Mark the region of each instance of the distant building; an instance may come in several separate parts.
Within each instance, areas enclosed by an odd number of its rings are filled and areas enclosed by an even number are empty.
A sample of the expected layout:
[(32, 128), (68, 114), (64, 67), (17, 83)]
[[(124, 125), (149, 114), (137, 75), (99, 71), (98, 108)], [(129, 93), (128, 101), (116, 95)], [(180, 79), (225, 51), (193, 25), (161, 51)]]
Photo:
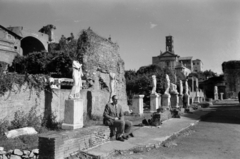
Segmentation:
[(195, 60), (194, 61), (192, 56), (186, 57), (181, 57), (178, 55), (174, 53), (173, 38), (172, 36), (166, 36), (166, 50), (163, 54), (162, 51), (159, 56), (152, 57), (152, 64), (158, 65), (163, 68), (167, 67), (173, 70), (175, 70), (179, 65), (180, 64), (187, 68), (193, 72), (196, 72), (203, 71), (203, 65), (202, 61), (198, 59)]
[(202, 72), (203, 70), (203, 64), (201, 60), (198, 59), (194, 60), (193, 60), (192, 64), (193, 62), (193, 71), (196, 72)]
[(166, 67), (171, 69), (175, 69), (175, 68), (178, 63), (179, 55), (175, 54), (174, 52), (173, 41), (173, 37), (171, 36), (166, 36), (166, 50), (165, 52), (160, 54), (159, 56), (153, 57), (152, 58), (152, 64), (158, 65), (163, 68), (167, 68)]
[(27, 31), (22, 28), (24, 27), (18, 27), (20, 26), (14, 27), (9, 27), (7, 28), (0, 25), (0, 70), (6, 70), (7, 66), (7, 65), (11, 65), (13, 60), (17, 54), (18, 55), (23, 56), (33, 52), (47, 51), (48, 49), (48, 35), (43, 33)]
[(191, 56), (187, 57), (179, 57), (179, 62), (181, 63), (190, 70), (193, 71), (193, 67), (192, 58)]
[(21, 36), (20, 36), (13, 32), (0, 25), (0, 72), (1, 72), (7, 69), (7, 65), (11, 65), (12, 62), (14, 58), (17, 54), (22, 55), (22, 50), (20, 46), (20, 42)]

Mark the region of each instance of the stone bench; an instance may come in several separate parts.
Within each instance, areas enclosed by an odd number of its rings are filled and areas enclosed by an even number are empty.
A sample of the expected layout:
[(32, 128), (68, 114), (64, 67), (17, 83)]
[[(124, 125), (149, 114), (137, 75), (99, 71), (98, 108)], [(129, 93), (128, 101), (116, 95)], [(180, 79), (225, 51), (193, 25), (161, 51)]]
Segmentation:
[(100, 145), (108, 141), (109, 141), (109, 136), (110, 132), (109, 127), (105, 126), (93, 126), (85, 128), (84, 128), (68, 131), (55, 132), (51, 132), (44, 134), (39, 135), (39, 159), (63, 159), (70, 156), (72, 154), (76, 153), (80, 151), (84, 151), (96, 146)]

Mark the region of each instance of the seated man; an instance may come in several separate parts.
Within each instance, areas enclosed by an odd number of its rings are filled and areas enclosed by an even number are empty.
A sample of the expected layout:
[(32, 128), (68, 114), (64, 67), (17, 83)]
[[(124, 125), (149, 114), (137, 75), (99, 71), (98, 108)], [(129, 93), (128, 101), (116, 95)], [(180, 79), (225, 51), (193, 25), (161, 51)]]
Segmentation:
[(105, 108), (103, 115), (103, 121), (104, 125), (109, 126), (111, 131), (110, 137), (113, 137), (114, 135), (115, 129), (117, 129), (116, 136), (116, 140), (123, 141), (125, 140), (123, 139), (128, 139), (129, 136), (134, 137), (131, 131), (132, 125), (132, 124), (130, 121), (124, 120), (124, 116), (123, 114), (122, 107), (121, 106), (117, 104), (118, 100), (117, 96), (115, 94), (112, 98), (113, 103), (108, 103)]

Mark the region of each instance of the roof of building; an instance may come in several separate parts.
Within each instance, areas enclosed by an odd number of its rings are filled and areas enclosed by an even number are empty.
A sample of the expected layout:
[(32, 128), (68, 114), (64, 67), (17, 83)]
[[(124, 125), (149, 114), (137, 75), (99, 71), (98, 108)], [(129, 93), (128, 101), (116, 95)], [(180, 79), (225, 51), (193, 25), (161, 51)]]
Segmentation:
[(195, 61), (202, 61), (199, 59), (194, 59), (196, 60), (192, 60)]
[(6, 31), (12, 35), (18, 38), (19, 39), (23, 38), (22, 37), (10, 30), (6, 28), (1, 25), (0, 24), (0, 28)]
[(7, 27), (7, 29), (15, 33), (20, 36), (22, 36), (22, 33), (23, 27), (18, 26), (16, 27)]
[(193, 57), (191, 56), (187, 56), (189, 57), (179, 57), (179, 60), (192, 60)]
[(163, 57), (167, 54), (169, 54), (169, 56), (175, 56), (179, 57), (179, 55), (173, 53), (168, 51), (165, 51), (165, 52), (159, 55), (159, 57)]

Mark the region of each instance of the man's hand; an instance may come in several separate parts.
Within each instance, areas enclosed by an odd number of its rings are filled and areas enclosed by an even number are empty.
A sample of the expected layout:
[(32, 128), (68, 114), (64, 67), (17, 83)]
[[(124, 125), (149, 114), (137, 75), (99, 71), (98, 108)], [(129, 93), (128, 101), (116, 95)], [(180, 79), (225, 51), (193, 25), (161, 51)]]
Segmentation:
[(115, 117), (115, 120), (118, 120), (118, 117)]

